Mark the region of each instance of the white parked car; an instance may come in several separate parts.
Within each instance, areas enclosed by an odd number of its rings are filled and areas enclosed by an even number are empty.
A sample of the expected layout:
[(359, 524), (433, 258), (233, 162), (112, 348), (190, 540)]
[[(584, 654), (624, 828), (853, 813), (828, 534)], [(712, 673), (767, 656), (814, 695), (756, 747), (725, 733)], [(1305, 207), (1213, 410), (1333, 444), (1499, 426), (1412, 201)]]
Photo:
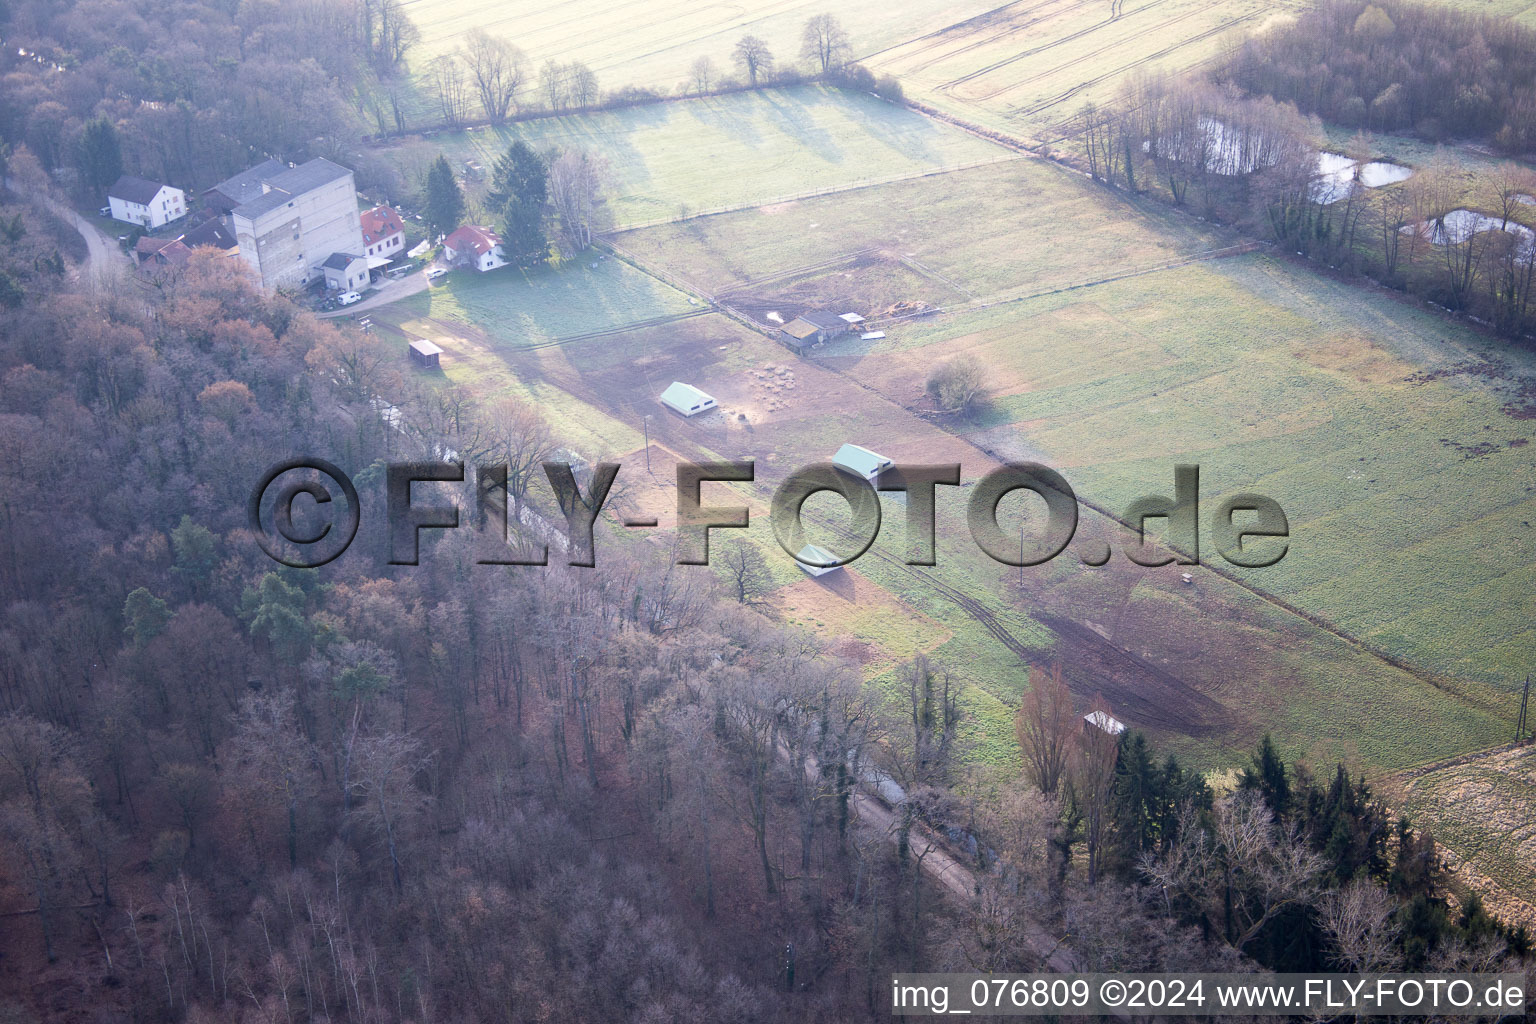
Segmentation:
[(434, 281), (448, 274), (449, 270), (447, 268), (438, 266), (430, 268), (426, 272), (426, 276), (429, 281)]
[(348, 306), (362, 300), (362, 295), (357, 292), (346, 292), (339, 296), (337, 300), (338, 304), (342, 306)]

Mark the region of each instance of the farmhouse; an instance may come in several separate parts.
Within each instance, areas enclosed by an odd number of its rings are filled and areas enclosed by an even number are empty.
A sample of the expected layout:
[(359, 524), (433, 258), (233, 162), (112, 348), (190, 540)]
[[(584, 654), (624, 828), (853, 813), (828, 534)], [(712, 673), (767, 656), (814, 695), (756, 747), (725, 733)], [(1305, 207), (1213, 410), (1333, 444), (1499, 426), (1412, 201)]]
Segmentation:
[(366, 257), (382, 256), (392, 259), (404, 252), (404, 223), (399, 213), (387, 205), (380, 205), (361, 213), (360, 221)]
[(436, 368), (440, 366), (440, 357), (443, 351), (439, 346), (429, 340), (418, 339), (412, 341), (409, 346), (409, 354), (411, 361), (424, 368)]
[(358, 291), (369, 283), (369, 260), (359, 255), (338, 252), (330, 255), (321, 265), (321, 271), (328, 289), (342, 291)]
[(1126, 731), (1126, 725), (1102, 711), (1094, 711), (1084, 716), (1085, 730), (1091, 728), (1096, 729), (1111, 736), (1118, 736)]
[(663, 404), (686, 417), (690, 417), (716, 407), (716, 400), (696, 387), (682, 382), (673, 382), (661, 394), (660, 399)]
[(444, 239), (443, 252), (445, 259), (450, 265), (472, 267), (481, 273), (506, 265), (501, 246), (501, 239), (490, 227), (466, 225), (455, 230)]
[(837, 468), (856, 476), (873, 481), (885, 470), (893, 466), (893, 461), (859, 445), (845, 443), (839, 448), (832, 461)]
[(796, 557), (798, 567), (812, 577), (817, 577), (841, 570), (844, 567), (840, 564), (828, 564), (838, 562), (837, 556), (816, 545), (808, 543), (800, 549)]
[(781, 329), (783, 340), (793, 348), (800, 350), (827, 342), (848, 332), (854, 326), (841, 316), (813, 310), (801, 314)]
[(323, 276), (323, 265), (335, 253), (354, 254), (364, 250), (352, 171), (321, 157), (290, 167), (272, 159), (208, 189), (203, 195), (215, 210), (227, 210), (241, 256), (258, 273), (265, 288), (302, 287)]
[(147, 273), (160, 268), (185, 266), (195, 249), (205, 247), (216, 249), (226, 256), (238, 255), (234, 235), (224, 220), (215, 217), (177, 236), (144, 236), (137, 241), (132, 256), (140, 270)]
[(155, 230), (186, 214), (185, 192), (174, 187), (134, 176), (122, 175), (108, 191), (107, 196), (112, 219), (138, 225), (148, 230)]

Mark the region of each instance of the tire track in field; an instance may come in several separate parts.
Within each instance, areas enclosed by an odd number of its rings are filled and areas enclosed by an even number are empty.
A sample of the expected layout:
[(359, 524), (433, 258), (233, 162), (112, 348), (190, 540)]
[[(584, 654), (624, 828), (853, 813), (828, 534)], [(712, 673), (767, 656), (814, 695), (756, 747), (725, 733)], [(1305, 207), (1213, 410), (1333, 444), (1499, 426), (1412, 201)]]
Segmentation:
[[(972, 50), (1004, 41), (1009, 36), (1041, 23), (1060, 17), (1085, 6), (1103, 0), (1080, 0), (1060, 9), (1020, 22), (1009, 21), (1001, 24), (987, 24), (986, 29), (996, 28), (998, 30), (965, 43), (966, 36), (961, 36), (954, 40), (936, 40), (928, 44), (921, 52), (929, 52), (947, 42), (963, 42), (964, 44), (903, 69), (903, 74), (914, 74), (924, 71), (936, 64), (951, 60)], [(1046, 0), (1043, 2), (1018, 13), (1027, 14), (1063, 2), (1063, 0)]]
[(1116, 39), (1058, 65), (1040, 71), (1028, 77), (1002, 85), (990, 92), (974, 97), (974, 103), (992, 99), (1030, 84), (1048, 78), (1114, 50), (1135, 44), (1141, 36), (1159, 33), (1188, 19), (1206, 14), (1220, 4), (1214, 3), (1203, 8), (1190, 10), (1158, 23), (1143, 32), (1138, 32), (1127, 38)]
[(1202, 41), (1214, 35), (1224, 32), (1257, 16), (1257, 12), (1232, 19), (1196, 36), (1190, 37), (1103, 74), (1087, 80), (1028, 108), (1013, 108), (1010, 112), (1011, 117), (1032, 116), (1070, 98), (1084, 90), (1168, 55), (1190, 44)]
[(1090, 34), (1115, 23), (1130, 15), (1135, 15), (1161, 5), (1168, 0), (1150, 0), (1150, 2), (1119, 18), (1110, 18), (1051, 41), (1002, 59), (942, 84), (938, 88), (948, 91), (955, 87), (1017, 62)]
[[(1010, 8), (1018, 5), (1024, 0), (1014, 0), (1010, 2), (955, 23), (935, 29), (923, 34), (865, 54), (857, 60), (867, 62), (876, 57), (884, 55), (918, 43), (926, 43), (930, 47), (944, 41), (943, 37), (958, 30), (966, 30), (988, 24)], [(1038, 4), (1025, 10), (1037, 9), (1045, 4)], [(1044, 0), (1047, 4), (1057, 0)]]

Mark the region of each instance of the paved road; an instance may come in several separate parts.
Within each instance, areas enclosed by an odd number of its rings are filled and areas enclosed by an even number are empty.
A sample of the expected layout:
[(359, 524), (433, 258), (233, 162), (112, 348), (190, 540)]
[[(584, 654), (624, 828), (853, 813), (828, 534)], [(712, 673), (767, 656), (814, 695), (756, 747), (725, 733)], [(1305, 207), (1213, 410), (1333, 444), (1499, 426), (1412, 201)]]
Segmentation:
[[(131, 260), (119, 247), (116, 239), (106, 234), (96, 225), (60, 201), (46, 195), (42, 197), (45, 205), (56, 215), (75, 228), (85, 241), (87, 249), (86, 257), (79, 267), (80, 275), (89, 280), (98, 281), (113, 271), (114, 267), (124, 267), (131, 264)], [(18, 184), (12, 179), (6, 179), (6, 186), (13, 191), (20, 192)]]
[(398, 279), (389, 281), (358, 303), (333, 311), (317, 314), (321, 319), (344, 317), (367, 312), (427, 290), (430, 284), (426, 277), (426, 271), (422, 270)]

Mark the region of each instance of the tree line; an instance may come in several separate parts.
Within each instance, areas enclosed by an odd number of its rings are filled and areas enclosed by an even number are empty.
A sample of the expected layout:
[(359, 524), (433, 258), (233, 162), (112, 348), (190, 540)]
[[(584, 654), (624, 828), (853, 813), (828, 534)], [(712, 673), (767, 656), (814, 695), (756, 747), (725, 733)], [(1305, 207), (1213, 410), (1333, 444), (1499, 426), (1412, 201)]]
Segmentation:
[[(550, 59), (534, 70), (527, 55), (510, 41), (477, 28), (468, 32), (458, 50), (433, 58), (426, 68), (442, 124), (455, 127), (477, 118), (494, 125), (526, 113), (550, 114), (659, 101), (666, 95), (654, 89), (630, 85), (604, 93), (595, 72), (580, 60), (562, 64)], [(676, 96), (699, 96), (772, 86), (798, 85), (812, 78), (899, 102), (903, 96), (899, 83), (890, 75), (878, 77), (852, 61), (852, 45), (837, 17), (822, 13), (805, 21), (799, 50), (802, 67), (781, 63), (766, 40), (749, 32), (733, 46), (729, 61), (739, 78), (722, 72), (712, 55), (701, 55), (690, 65), (688, 76), (675, 87)]]
[(452, 166), (441, 154), (428, 168), (423, 186), (423, 213), (432, 239), (449, 233), (470, 219), (494, 227), (500, 236), (506, 261), (523, 268), (562, 260), (588, 248), (605, 215), (603, 193), (609, 182), (609, 168), (603, 156), (575, 147), (555, 148), (542, 153), (518, 139), (496, 161), (484, 193), (467, 197)]
[[(1357, 132), (1340, 154), (1353, 169), (1340, 181), (1329, 176), (1318, 159), (1326, 134), (1317, 118), (1303, 116), (1292, 103), (1267, 96), (1251, 96), (1203, 78), (1149, 74), (1127, 79), (1110, 105), (1084, 104), (1072, 123), (1078, 159), (1093, 178), (1130, 191), (1162, 197), (1347, 272), (1356, 273), (1484, 321), (1506, 337), (1522, 337), (1536, 330), (1536, 254), (1529, 203), (1536, 194), (1536, 173), (1516, 162), (1468, 168), (1441, 153), (1414, 169), (1406, 182), (1367, 188), (1361, 172), (1375, 155), (1371, 136)], [(1471, 221), (1467, 209), (1485, 218)]]
[[(1249, 961), (1278, 972), (1372, 972), (1491, 969), (1528, 962), (1533, 948), (1527, 928), (1506, 925), (1489, 914), (1476, 894), (1454, 884), (1432, 835), (1391, 814), (1366, 781), (1339, 764), (1319, 777), (1302, 764), (1286, 764), (1267, 734), (1228, 792), (1215, 794), (1204, 778), (1183, 768), (1172, 754), (1160, 761), (1144, 736), (1130, 729), (1117, 736), (1084, 721), (1058, 669), (1034, 674), (1015, 723), (1026, 776), (1036, 790), (1035, 827), (1046, 829), (1034, 867), (1036, 886), (1041, 871), (1063, 877), (1074, 851), (1084, 862), (1087, 883), (1114, 891), (1127, 919), (1107, 926), (1115, 937), (1095, 954), (1096, 970), (1152, 969), (1158, 955), (1135, 947), (1136, 934), (1154, 930), (1177, 942), (1198, 937), (1208, 969)], [(1092, 919), (1092, 911), (1046, 893), (1038, 902), (1056, 906), (1063, 924)], [(1095, 700), (1090, 715), (1109, 715), (1108, 706)], [(1029, 865), (1009, 864), (1029, 879)]]
[(1212, 74), (1217, 83), (1232, 83), (1249, 94), (1271, 96), (1335, 124), (1379, 132), (1410, 132), (1432, 141), (1478, 140), (1514, 156), (1536, 150), (1536, 32), (1509, 18), (1478, 14), (1446, 5), (1430, 5), (1401, 0), (1330, 0), (1275, 28), (1250, 38), (1222, 61)]

